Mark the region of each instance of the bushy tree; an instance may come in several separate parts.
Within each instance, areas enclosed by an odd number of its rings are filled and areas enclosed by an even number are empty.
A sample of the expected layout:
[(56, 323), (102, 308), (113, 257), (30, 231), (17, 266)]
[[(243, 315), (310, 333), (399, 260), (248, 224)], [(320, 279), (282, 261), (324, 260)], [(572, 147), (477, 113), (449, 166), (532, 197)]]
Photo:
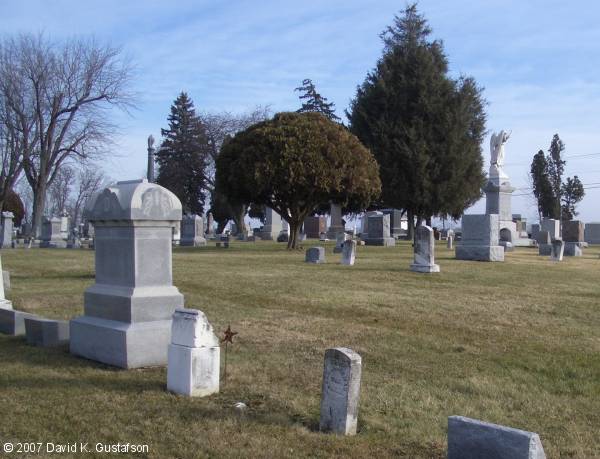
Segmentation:
[(205, 201), (205, 190), (207, 185), (206, 170), (208, 164), (209, 146), (204, 126), (196, 115), (193, 103), (186, 93), (182, 92), (173, 103), (168, 119), (169, 123), (169, 129), (161, 129), (163, 140), (155, 157), (159, 167), (157, 183), (172, 191), (181, 201), (183, 210), (187, 213), (202, 214)]
[(337, 202), (344, 206), (349, 202), (360, 203), (364, 209), (379, 195), (381, 187), (377, 163), (368, 150), (348, 130), (319, 113), (308, 112), (304, 113), (279, 113), (273, 119), (256, 124), (238, 134), (224, 145), (217, 161), (217, 187), (233, 202), (249, 202), (270, 207), (280, 214), (290, 225), (288, 248), (295, 248), (298, 232), (306, 216), (321, 203), (329, 201)]
[(571, 220), (579, 214), (576, 211), (576, 206), (584, 197), (585, 193), (583, 185), (577, 175), (572, 178), (568, 177), (565, 183), (563, 183), (561, 187), (562, 213), (562, 220)]
[[(409, 5), (381, 35), (384, 45), (383, 55), (357, 91), (347, 114), (351, 129), (372, 152), (380, 165), (382, 186), (381, 204), (405, 210), (411, 223), (416, 216), (417, 224), (433, 215), (459, 217), (464, 210), (480, 198), (484, 179), (481, 145), (485, 131), (485, 114), (482, 90), (471, 77), (452, 79), (448, 73), (448, 64), (441, 41), (430, 39), (431, 30), (423, 16), (419, 14), (415, 5)], [(412, 223), (409, 227), (412, 234)]]
[(299, 97), (302, 102), (301, 108), (297, 110), (298, 113), (311, 112), (317, 112), (321, 113), (331, 120), (338, 122), (342, 120), (335, 114), (335, 104), (332, 102), (328, 102), (327, 98), (318, 93), (314, 84), (311, 79), (304, 79), (301, 86), (294, 89), (302, 94)]

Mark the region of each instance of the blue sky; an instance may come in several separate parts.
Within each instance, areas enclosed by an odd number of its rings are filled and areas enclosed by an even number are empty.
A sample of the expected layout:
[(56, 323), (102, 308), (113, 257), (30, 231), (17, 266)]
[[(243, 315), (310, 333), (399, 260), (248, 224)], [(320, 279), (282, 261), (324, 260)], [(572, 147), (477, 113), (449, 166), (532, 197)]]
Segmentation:
[[(146, 162), (146, 138), (151, 133), (158, 139), (173, 100), (182, 89), (189, 93), (198, 110), (243, 112), (257, 105), (270, 105), (274, 111), (293, 110), (300, 106), (294, 88), (305, 78), (312, 78), (321, 93), (336, 104), (340, 116), (360, 83), (381, 54), (380, 32), (393, 21), (393, 16), (406, 5), (402, 2), (382, 0), (374, 1), (216, 1), (15, 1), (0, 0), (0, 34), (43, 31), (54, 39), (90, 34), (120, 47), (136, 66), (135, 90), (140, 94), (139, 109), (128, 115), (114, 113), (124, 129), (117, 142), (115, 159), (106, 163), (107, 172), (116, 180), (142, 176)], [(443, 39), (453, 75), (472, 75), (484, 88), (488, 105), (488, 130), (511, 129), (512, 136), (506, 147), (506, 171), (517, 188), (529, 187), (527, 173), (532, 156), (540, 149), (547, 149), (553, 134), (558, 132), (566, 145), (567, 175), (578, 174), (584, 184), (593, 184), (579, 208), (583, 221), (600, 221), (600, 71), (600, 4), (589, 1), (502, 1), (424, 0), (418, 3), (433, 29), (433, 37)], [(536, 214), (533, 200), (528, 196), (514, 196), (512, 209), (534, 219)], [(479, 202), (468, 213), (482, 212), (485, 205)], [(485, 158), (489, 158), (489, 136), (483, 144)], [(526, 194), (528, 190), (517, 190), (514, 194)]]

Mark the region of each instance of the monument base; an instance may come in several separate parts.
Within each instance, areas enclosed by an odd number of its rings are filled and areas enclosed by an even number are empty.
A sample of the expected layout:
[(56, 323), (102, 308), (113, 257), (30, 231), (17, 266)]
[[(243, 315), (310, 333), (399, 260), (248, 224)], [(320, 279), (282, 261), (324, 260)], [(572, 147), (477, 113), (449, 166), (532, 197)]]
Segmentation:
[(197, 237), (193, 239), (181, 239), (180, 244), (180, 246), (185, 247), (195, 247), (206, 246), (207, 242), (205, 238), (203, 237)]
[(440, 272), (440, 268), (438, 264), (427, 265), (415, 264), (411, 264), (410, 266), (410, 270), (414, 272), (425, 273), (436, 273)]
[(500, 246), (473, 246), (457, 245), (455, 253), (456, 259), (461, 260), (485, 261), (496, 262), (504, 261), (504, 247)]
[(335, 239), (338, 233), (344, 233), (345, 231), (345, 227), (343, 226), (330, 226), (327, 231), (327, 237), (331, 239)]
[(577, 242), (567, 242), (565, 243), (564, 252), (564, 256), (574, 256), (578, 257), (583, 255), (581, 248)]
[(538, 253), (541, 256), (550, 256), (552, 252), (552, 245), (550, 244), (539, 244)]
[(370, 246), (368, 245), (375, 246), (395, 246), (395, 244), (396, 240), (394, 238), (390, 237), (388, 238), (370, 238), (364, 239), (365, 245)]
[(58, 240), (56, 241), (41, 241), (39, 244), (39, 248), (67, 248), (67, 242), (64, 240)]
[(7, 334), (13, 336), (20, 336), (25, 335), (26, 330), (25, 327), (25, 318), (35, 318), (35, 315), (19, 311), (13, 310), (10, 304), (10, 308), (6, 307), (0, 307), (0, 333)]
[(70, 352), (75, 355), (107, 364), (127, 369), (151, 366), (161, 366), (167, 364), (167, 352), (171, 337), (171, 328), (172, 320), (130, 323), (116, 321), (87, 316), (80, 316), (70, 321)]

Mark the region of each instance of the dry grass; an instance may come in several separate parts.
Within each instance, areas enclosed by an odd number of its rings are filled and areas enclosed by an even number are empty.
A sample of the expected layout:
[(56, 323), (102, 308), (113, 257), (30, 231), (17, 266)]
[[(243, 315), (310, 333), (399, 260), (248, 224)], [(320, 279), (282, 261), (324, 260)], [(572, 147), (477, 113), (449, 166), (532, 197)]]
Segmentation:
[[(202, 309), (220, 332), (230, 323), (240, 334), (229, 354), (228, 378), (219, 395), (201, 399), (188, 399), (167, 393), (165, 368), (122, 371), (70, 356), (64, 349), (51, 350), (28, 347), (21, 338), (0, 337), (0, 399), (5, 415), (0, 427), (1, 440), (106, 443), (126, 442), (150, 444), (150, 457), (445, 457), (446, 425), (448, 415), (459, 414), (539, 432), (549, 457), (600, 457), (600, 248), (589, 248), (582, 258), (568, 258), (558, 265), (526, 248), (509, 254), (505, 263), (458, 262), (444, 246), (437, 249), (442, 274), (428, 275), (410, 273), (411, 249), (406, 242), (395, 248), (359, 247), (356, 267), (341, 267), (329, 244), (326, 265), (306, 265), (301, 252), (288, 252), (275, 243), (234, 243), (230, 249), (175, 249), (174, 278), (189, 307)], [(4, 269), (10, 269), (14, 307), (51, 317), (69, 318), (82, 312), (83, 290), (93, 282), (93, 252), (65, 250), (3, 250)], [(317, 433), (323, 355), (325, 348), (344, 345), (355, 349), (364, 358), (358, 435), (352, 439)], [(241, 400), (251, 407), (243, 417), (237, 416), (231, 406)]]

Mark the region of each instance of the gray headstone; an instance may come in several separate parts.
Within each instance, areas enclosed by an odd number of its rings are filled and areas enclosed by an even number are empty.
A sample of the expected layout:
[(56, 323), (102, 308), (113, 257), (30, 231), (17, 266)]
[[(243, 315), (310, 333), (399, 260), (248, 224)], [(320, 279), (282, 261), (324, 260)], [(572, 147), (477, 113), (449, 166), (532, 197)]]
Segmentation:
[(352, 237), (350, 236), (344, 232), (339, 232), (335, 235), (336, 239), (336, 244), (333, 251), (335, 253), (341, 253), (342, 251), (343, 245), (346, 240)]
[(447, 249), (453, 249), (454, 236), (452, 235), (448, 235), (447, 238)]
[(390, 215), (381, 215), (372, 215), (368, 216), (368, 236), (364, 239), (366, 244), (366, 245), (383, 246), (395, 246), (395, 239), (391, 237), (390, 222)]
[(175, 195), (166, 189), (144, 179), (120, 182), (106, 188), (89, 200), (86, 212), (95, 229), (95, 255), (96, 283), (86, 290), (84, 297), (84, 315), (71, 321), (71, 353), (90, 359), (125, 368), (133, 368), (167, 364), (167, 349), (170, 342), (172, 315), (175, 309), (183, 306), (183, 296), (172, 283), (172, 226), (181, 219), (181, 203)]
[(584, 241), (590, 244), (600, 244), (600, 223), (587, 223), (585, 226), (585, 230), (584, 232), (585, 236)]
[(487, 214), (483, 215), (464, 215), (462, 218), (462, 238), (460, 243), (456, 247), (456, 258), (460, 260), (493, 261), (504, 261), (504, 247), (499, 245), (499, 216), (496, 214)]
[(579, 257), (583, 255), (582, 250), (578, 242), (565, 242), (564, 251), (564, 256), (572, 256)]
[(67, 244), (67, 236), (63, 237), (63, 233), (61, 229), (63, 225), (63, 221), (61, 218), (55, 217), (49, 219), (44, 217), (42, 224), (42, 228), (41, 241), (39, 247), (42, 248), (66, 248)]
[(353, 240), (349, 239), (345, 240), (342, 246), (342, 252), (341, 263), (342, 265), (353, 266), (355, 262), (356, 251), (357, 243)]
[(343, 435), (355, 435), (357, 430), (357, 422), (361, 375), (361, 368), (362, 364), (360, 355), (348, 348), (327, 349), (325, 353), (320, 416), (320, 430)]
[(19, 311), (4, 306), (0, 308), (0, 333), (2, 333), (14, 336), (20, 336), (25, 334), (25, 318), (36, 317), (35, 315)]
[(53, 320), (37, 317), (27, 317), (24, 319), (25, 325), (25, 331), (27, 342), (32, 345), (44, 347), (54, 347), (63, 345), (69, 342), (69, 321)]
[(551, 240), (552, 240), (549, 232), (547, 231), (543, 230), (538, 232), (537, 239), (538, 244), (551, 244)]
[(219, 391), (220, 356), (219, 340), (213, 332), (213, 328), (202, 311), (189, 309), (177, 309), (173, 315), (172, 331), (171, 332), (172, 340), (168, 350), (167, 389), (178, 394), (201, 397), (215, 393)]
[(410, 267), (411, 271), (423, 273), (431, 273), (440, 272), (440, 269), (439, 265), (435, 264), (434, 255), (435, 250), (434, 233), (433, 229), (430, 226), (422, 225), (416, 228), (414, 251), (414, 262)]
[(266, 206), (265, 213), (265, 224), (262, 229), (260, 234), (260, 238), (264, 240), (277, 240), (277, 239), (283, 228), (282, 219), (280, 215), (274, 210)]
[(567, 242), (584, 242), (585, 238), (585, 226), (583, 222), (578, 220), (571, 220), (569, 221), (563, 221), (562, 226), (562, 237), (563, 241)]
[(0, 225), (1, 223), (0, 242), (0, 248), (7, 249), (13, 247), (12, 243), (13, 233), (13, 221), (14, 215), (10, 212), (1, 212), (1, 218)]
[(448, 459), (546, 459), (545, 453), (538, 435), (534, 433), (459, 416), (450, 416), (448, 420)]
[(532, 224), (531, 229), (531, 237), (532, 239), (537, 241), (538, 239), (539, 232), (541, 231), (541, 228), (539, 224)]
[(555, 239), (552, 241), (551, 248), (552, 246), (551, 255), (551, 260), (554, 261), (559, 262), (563, 260), (564, 250), (564, 243), (565, 242), (560, 239)]
[(325, 263), (325, 251), (324, 247), (312, 247), (307, 249), (305, 257), (305, 262), (312, 263)]
[(330, 224), (327, 231), (327, 236), (330, 238), (334, 238), (338, 233), (346, 231), (342, 222), (342, 211), (341, 206), (337, 204), (331, 203), (330, 210)]
[(548, 231), (552, 240), (560, 237), (560, 220), (544, 218), (541, 223), (541, 231)]
[(185, 215), (182, 220), (180, 246), (190, 246), (194, 247), (206, 245), (206, 240), (204, 236), (204, 222), (202, 217), (197, 215)]

